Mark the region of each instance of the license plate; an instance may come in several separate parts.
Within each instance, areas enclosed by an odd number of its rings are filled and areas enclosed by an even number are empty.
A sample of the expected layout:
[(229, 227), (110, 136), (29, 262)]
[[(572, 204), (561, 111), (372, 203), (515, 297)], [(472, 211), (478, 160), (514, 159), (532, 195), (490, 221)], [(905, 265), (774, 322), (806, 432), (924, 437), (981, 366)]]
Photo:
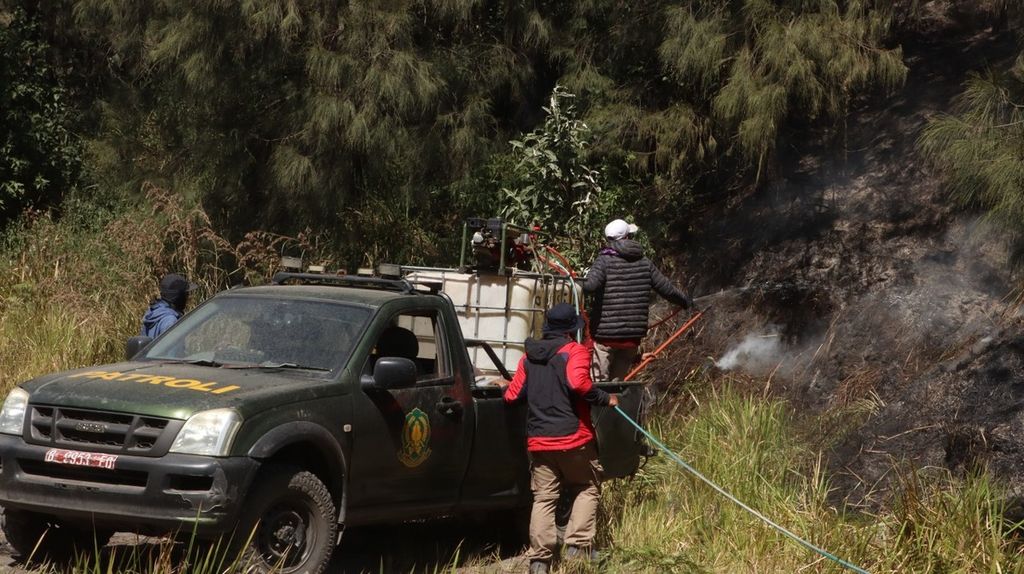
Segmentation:
[(48, 462), (67, 465), (80, 466), (113, 470), (118, 456), (114, 455), (59, 449), (51, 449), (46, 452), (44, 461)]

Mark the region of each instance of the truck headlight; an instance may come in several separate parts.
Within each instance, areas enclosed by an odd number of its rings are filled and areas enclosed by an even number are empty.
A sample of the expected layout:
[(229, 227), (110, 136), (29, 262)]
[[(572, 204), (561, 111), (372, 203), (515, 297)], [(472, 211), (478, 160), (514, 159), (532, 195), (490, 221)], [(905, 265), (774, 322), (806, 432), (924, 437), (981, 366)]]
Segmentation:
[(21, 436), (23, 432), (25, 417), (28, 405), (29, 395), (26, 391), (20, 388), (14, 388), (8, 395), (0, 411), (0, 433), (11, 434)]
[(229, 450), (235, 434), (241, 425), (241, 417), (236, 411), (229, 409), (215, 409), (194, 414), (186, 422), (179, 432), (170, 449), (173, 453), (213, 456), (226, 456)]

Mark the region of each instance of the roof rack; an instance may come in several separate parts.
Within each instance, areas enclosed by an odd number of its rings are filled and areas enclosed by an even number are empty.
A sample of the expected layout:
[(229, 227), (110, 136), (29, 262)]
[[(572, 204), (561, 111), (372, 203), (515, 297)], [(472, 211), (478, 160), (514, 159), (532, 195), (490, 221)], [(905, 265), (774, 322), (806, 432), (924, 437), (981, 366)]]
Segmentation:
[(352, 287), (396, 291), (405, 294), (411, 294), (419, 292), (410, 282), (404, 279), (384, 279), (380, 278), (346, 275), (336, 275), (309, 273), (279, 272), (273, 276), (271, 283), (277, 285), (283, 285), (289, 282), (296, 282), (300, 284), (345, 286)]

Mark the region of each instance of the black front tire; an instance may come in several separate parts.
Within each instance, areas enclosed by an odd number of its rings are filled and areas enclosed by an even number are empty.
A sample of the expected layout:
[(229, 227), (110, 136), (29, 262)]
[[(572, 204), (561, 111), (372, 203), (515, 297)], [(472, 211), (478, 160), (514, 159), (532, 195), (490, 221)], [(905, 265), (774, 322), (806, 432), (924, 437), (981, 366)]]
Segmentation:
[(337, 537), (336, 510), (329, 490), (315, 474), (294, 466), (268, 465), (260, 474), (251, 492), (236, 535), (246, 544), (244, 558), (245, 564), (259, 572), (278, 572), (284, 574), (322, 574), (331, 559)]
[(77, 554), (90, 554), (105, 546), (113, 535), (112, 531), (105, 529), (92, 530), (70, 526), (44, 515), (28, 511), (5, 509), (1, 520), (3, 533), (16, 554), (24, 561), (61, 560), (72, 558)]

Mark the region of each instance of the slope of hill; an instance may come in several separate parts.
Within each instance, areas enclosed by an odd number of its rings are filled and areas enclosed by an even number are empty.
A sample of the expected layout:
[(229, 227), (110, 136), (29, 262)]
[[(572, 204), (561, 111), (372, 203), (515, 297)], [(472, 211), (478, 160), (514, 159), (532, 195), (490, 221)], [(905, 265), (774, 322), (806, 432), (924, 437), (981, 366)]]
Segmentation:
[(819, 141), (791, 141), (784, 151), (786, 165), (767, 189), (702, 216), (700, 240), (682, 260), (696, 294), (724, 290), (688, 356), (660, 369), (665, 377), (685, 362), (728, 355), (713, 372), (724, 375), (754, 375), (804, 409), (833, 415), (837, 425), (823, 440), (834, 441), (831, 463), (840, 494), (853, 504), (881, 502), (893, 461), (907, 460), (918, 466), (938, 466), (961, 472), (984, 460), (1001, 478), (1023, 477), (1024, 393), (1015, 382), (1024, 366), (1015, 291), (1017, 279), (1010, 264), (1015, 245), (979, 215), (953, 209), (937, 172), (919, 154), (916, 141), (929, 116), (949, 111), (969, 72), (1003, 64), (1015, 54), (1013, 38), (996, 32), (966, 33), (955, 21), (939, 13), (903, 45), (909, 73), (905, 89), (885, 101), (865, 102), (845, 125), (842, 153)]

